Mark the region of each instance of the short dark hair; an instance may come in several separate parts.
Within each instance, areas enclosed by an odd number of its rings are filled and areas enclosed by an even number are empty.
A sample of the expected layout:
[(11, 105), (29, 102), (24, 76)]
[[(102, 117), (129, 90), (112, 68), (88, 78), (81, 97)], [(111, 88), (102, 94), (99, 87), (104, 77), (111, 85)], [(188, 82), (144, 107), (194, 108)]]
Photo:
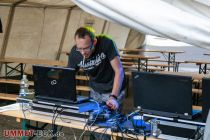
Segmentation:
[(84, 27), (80, 27), (80, 28), (76, 30), (74, 37), (76, 38), (77, 35), (79, 38), (84, 38), (87, 34), (91, 39), (92, 43), (93, 42), (95, 38), (95, 30), (91, 27), (88, 26)]

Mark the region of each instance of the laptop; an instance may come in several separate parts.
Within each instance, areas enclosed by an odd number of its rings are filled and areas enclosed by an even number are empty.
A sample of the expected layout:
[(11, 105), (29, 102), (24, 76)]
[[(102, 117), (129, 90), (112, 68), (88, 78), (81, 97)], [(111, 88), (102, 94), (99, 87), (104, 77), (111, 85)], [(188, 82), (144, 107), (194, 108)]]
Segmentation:
[(35, 94), (35, 100), (33, 101), (37, 102), (44, 103), (52, 105), (63, 105), (76, 104), (84, 102), (90, 99), (89, 98), (89, 97), (82, 96), (78, 96), (76, 93), (76, 81), (75, 76), (76, 72), (74, 69), (68, 68), (59, 67), (47, 66), (33, 65), (33, 70)]
[(177, 119), (190, 119), (190, 120), (197, 116), (199, 112), (192, 109), (192, 78), (188, 76), (174, 75), (158, 73), (138, 72), (132, 72), (133, 91), (134, 93), (134, 106), (136, 107), (140, 106), (142, 109), (144, 113), (148, 114), (155, 115), (172, 118)]
[(210, 78), (203, 78), (202, 81), (202, 118), (204, 122), (206, 122), (210, 107)]

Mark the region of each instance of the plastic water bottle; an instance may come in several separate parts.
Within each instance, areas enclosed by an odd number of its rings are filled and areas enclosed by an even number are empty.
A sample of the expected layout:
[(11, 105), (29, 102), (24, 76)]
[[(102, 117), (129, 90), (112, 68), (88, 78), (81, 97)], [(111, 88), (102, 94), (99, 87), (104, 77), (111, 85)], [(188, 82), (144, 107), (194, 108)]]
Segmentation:
[(27, 77), (27, 75), (23, 75), (23, 76), (20, 82), (20, 87), (19, 96), (22, 97), (26, 96), (29, 92), (29, 88), (28, 90), (29, 85)]
[(155, 137), (158, 137), (161, 133), (161, 131), (158, 127), (159, 121), (157, 119), (153, 119), (152, 121), (151, 119), (151, 135)]

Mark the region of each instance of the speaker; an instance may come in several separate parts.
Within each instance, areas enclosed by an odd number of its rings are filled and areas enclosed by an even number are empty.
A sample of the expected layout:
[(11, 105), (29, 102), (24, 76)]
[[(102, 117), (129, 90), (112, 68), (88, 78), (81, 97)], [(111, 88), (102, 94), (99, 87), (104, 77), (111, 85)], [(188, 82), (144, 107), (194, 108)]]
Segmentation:
[(210, 107), (210, 78), (203, 78), (202, 81), (202, 118), (205, 123), (206, 121)]
[(0, 20), (0, 33), (3, 33), (3, 29), (1, 19)]

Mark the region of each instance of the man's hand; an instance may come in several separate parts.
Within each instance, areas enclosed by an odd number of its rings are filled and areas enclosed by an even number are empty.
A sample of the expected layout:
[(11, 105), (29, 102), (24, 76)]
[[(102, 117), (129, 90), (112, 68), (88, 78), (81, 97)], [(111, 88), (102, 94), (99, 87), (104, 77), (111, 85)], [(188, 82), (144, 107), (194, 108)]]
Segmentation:
[(107, 102), (106, 101), (107, 106), (111, 108), (113, 110), (117, 110), (119, 107), (119, 105), (116, 99), (112, 97), (111, 96)]

